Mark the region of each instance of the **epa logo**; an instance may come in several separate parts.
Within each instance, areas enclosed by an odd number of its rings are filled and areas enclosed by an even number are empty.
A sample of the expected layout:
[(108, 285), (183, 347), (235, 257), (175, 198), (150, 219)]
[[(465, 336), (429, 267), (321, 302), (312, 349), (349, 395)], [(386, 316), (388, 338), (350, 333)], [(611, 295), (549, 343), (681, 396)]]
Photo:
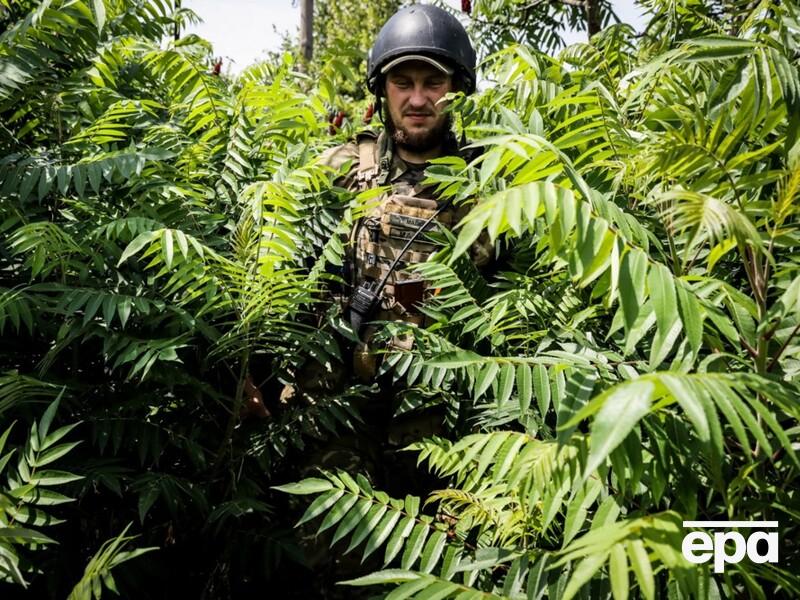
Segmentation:
[(779, 540), (777, 531), (764, 531), (778, 528), (778, 521), (683, 521), (683, 527), (711, 529), (730, 528), (760, 528), (746, 537), (737, 531), (717, 531), (712, 535), (704, 531), (689, 532), (684, 538), (682, 544), (682, 555), (692, 564), (705, 564), (713, 558), (714, 573), (724, 573), (726, 563), (736, 564), (742, 561), (746, 555), (749, 560), (755, 563), (778, 563), (778, 546)]

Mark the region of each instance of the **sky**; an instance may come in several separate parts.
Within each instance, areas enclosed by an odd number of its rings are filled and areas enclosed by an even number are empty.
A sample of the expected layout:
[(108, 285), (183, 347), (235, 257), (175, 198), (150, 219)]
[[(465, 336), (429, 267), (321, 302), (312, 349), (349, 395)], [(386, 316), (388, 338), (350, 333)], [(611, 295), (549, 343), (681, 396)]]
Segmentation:
[[(223, 57), (224, 70), (237, 73), (257, 60), (264, 57), (267, 51), (280, 49), (281, 32), (297, 35), (300, 17), (299, 1), (295, 4), (292, 0), (183, 0), (183, 6), (192, 9), (204, 22), (189, 27), (188, 32), (196, 33), (213, 44), (215, 55)], [(643, 28), (645, 22), (641, 14), (641, 9), (634, 5), (634, 0), (612, 0), (615, 12), (623, 22), (630, 23), (638, 30)], [(567, 43), (583, 40), (585, 33), (575, 32), (564, 37)], [(449, 4), (460, 8), (460, 0), (447, 0)]]

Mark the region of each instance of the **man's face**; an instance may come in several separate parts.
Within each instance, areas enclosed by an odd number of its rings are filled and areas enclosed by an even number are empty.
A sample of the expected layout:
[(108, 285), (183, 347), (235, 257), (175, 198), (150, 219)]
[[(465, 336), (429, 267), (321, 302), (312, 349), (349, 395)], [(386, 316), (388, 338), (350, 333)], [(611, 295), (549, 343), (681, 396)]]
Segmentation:
[(427, 151), (441, 144), (450, 122), (444, 113), (445, 103), (436, 102), (453, 89), (452, 78), (429, 64), (421, 61), (408, 61), (396, 66), (386, 75), (385, 92), (389, 115), (389, 130), (398, 145), (412, 151)]

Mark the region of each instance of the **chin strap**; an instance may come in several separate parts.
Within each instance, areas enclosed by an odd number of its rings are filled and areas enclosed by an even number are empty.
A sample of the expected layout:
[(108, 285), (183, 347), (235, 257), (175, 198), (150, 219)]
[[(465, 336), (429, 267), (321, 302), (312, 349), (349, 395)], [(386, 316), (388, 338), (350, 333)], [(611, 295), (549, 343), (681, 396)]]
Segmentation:
[(376, 92), (374, 105), (375, 109), (375, 114), (377, 114), (380, 122), (385, 125), (384, 115), (382, 108), (382, 96)]

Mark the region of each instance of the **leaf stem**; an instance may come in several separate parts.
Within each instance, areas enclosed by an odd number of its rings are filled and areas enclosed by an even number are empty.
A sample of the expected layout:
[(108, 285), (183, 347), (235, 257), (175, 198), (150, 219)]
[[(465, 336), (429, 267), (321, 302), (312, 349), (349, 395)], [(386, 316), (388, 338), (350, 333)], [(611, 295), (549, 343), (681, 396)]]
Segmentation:
[(798, 323), (793, 330), (786, 339), (778, 351), (772, 358), (769, 364), (766, 368), (766, 371), (769, 372), (779, 360), (781, 356), (788, 346), (791, 340), (797, 335), (800, 330), (800, 323)]

